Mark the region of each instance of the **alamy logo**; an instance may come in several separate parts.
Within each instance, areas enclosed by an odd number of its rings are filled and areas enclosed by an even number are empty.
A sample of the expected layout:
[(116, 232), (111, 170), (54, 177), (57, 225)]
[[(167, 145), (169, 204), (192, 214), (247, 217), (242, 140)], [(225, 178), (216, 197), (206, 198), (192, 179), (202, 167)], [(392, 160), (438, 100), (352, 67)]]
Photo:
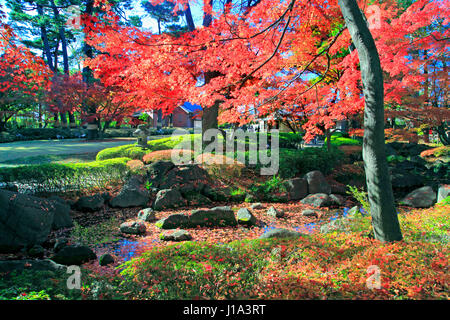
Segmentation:
[(376, 265), (372, 265), (368, 267), (366, 272), (368, 276), (366, 280), (366, 284), (367, 288), (372, 290), (375, 289), (381, 289), (381, 272), (380, 268)]
[(68, 19), (66, 23), (67, 26), (74, 29), (80, 29), (81, 27), (81, 12), (78, 6), (69, 6), (66, 10), (66, 14), (68, 15)]
[[(216, 129), (212, 129), (206, 130), (201, 136), (201, 130), (195, 128), (194, 133), (203, 139), (192, 139), (188, 131), (183, 129), (176, 129), (172, 135), (172, 140), (176, 140), (180, 142), (173, 148), (171, 158), (172, 162), (178, 165), (192, 163), (192, 151), (197, 155), (202, 155), (194, 159), (205, 159), (209, 155), (214, 154), (214, 164), (226, 164), (231, 165), (237, 162), (249, 165), (260, 165), (260, 175), (274, 175), (278, 173), (279, 167), (279, 130), (272, 130), (267, 133), (250, 132), (239, 129), (226, 133), (224, 138), (223, 131)], [(180, 150), (187, 150), (190, 152), (180, 152)]]
[(375, 5), (371, 5), (366, 8), (367, 22), (368, 24), (370, 29), (380, 29), (381, 27), (381, 10), (379, 6)]
[(66, 283), (69, 290), (71, 290), (75, 289), (80, 290), (81, 288), (81, 271), (79, 266), (72, 265), (67, 268), (67, 274), (71, 274), (68, 278)]

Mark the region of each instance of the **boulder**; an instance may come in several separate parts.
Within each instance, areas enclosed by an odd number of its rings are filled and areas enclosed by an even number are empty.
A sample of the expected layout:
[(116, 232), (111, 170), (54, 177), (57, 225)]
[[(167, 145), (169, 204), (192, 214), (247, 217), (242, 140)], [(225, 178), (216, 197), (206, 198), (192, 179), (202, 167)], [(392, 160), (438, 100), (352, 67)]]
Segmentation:
[(311, 194), (321, 193), (330, 194), (331, 192), (331, 188), (330, 186), (323, 175), (320, 171), (315, 170), (315, 171), (308, 172), (305, 176), (306, 179), (308, 183), (308, 193)]
[(69, 228), (74, 226), (73, 221), (71, 215), (70, 216), (71, 209), (70, 205), (63, 199), (59, 197), (55, 196), (51, 196), (53, 197), (48, 198), (48, 200), (54, 201), (54, 205), (55, 211), (52, 227), (53, 230), (57, 230), (63, 228)]
[(191, 235), (188, 231), (180, 229), (178, 230), (168, 230), (160, 234), (160, 239), (164, 241), (188, 241), (192, 239)]
[(260, 203), (255, 203), (251, 205), (251, 209), (254, 210), (258, 210), (265, 209), (265, 206)]
[(413, 191), (407, 195), (406, 196), (401, 202), (403, 204), (411, 207), (418, 208), (428, 208), (432, 206), (433, 206), (436, 201), (436, 194), (431, 187), (427, 186), (420, 188)]
[(336, 194), (330, 194), (329, 196), (331, 200), (332, 201), (333, 201), (335, 205), (340, 206), (342, 206), (344, 202), (345, 199), (340, 195)]
[(398, 171), (391, 174), (391, 178), (392, 188), (395, 189), (409, 189), (423, 185), (423, 178), (413, 173), (399, 172)]
[(201, 209), (193, 210), (189, 218), (189, 223), (193, 228), (198, 226), (203, 227), (214, 227), (233, 226), (238, 225), (233, 211), (228, 205), (223, 207), (216, 207), (209, 209)]
[(308, 217), (316, 217), (317, 219), (318, 215), (318, 214), (316, 210), (307, 209), (302, 211), (302, 215)]
[(109, 203), (111, 207), (118, 207), (122, 208), (143, 206), (147, 205), (150, 195), (149, 191), (145, 187), (145, 182), (143, 176), (132, 176), (123, 187), (119, 194), (111, 199)]
[(105, 201), (104, 197), (100, 194), (95, 194), (97, 195), (89, 196), (84, 196), (80, 197), (74, 205), (74, 209), (85, 212), (92, 212), (100, 210), (104, 206), (105, 202)]
[(288, 198), (291, 200), (299, 200), (304, 198), (308, 193), (308, 182), (306, 179), (302, 178), (293, 178), (295, 179), (290, 179), (285, 182), (286, 190), (288, 193)]
[(29, 249), (28, 252), (27, 252), (30, 257), (37, 258), (43, 258), (45, 253), (45, 252), (44, 248), (40, 245), (35, 245)]
[(24, 246), (31, 246), (37, 244), (42, 244), (47, 238), (52, 228), (55, 215), (59, 213), (54, 201), (17, 193), (5, 190), (0, 190), (0, 251), (14, 251), (19, 249)]
[(298, 232), (286, 229), (280, 228), (276, 228), (265, 232), (258, 238), (260, 239), (279, 238), (297, 238), (302, 236), (304, 234), (302, 234)]
[(273, 217), (278, 218), (284, 217), (284, 211), (280, 209), (277, 209), (272, 206), (266, 211), (267, 215), (269, 215)]
[(51, 259), (57, 263), (65, 265), (80, 265), (89, 261), (93, 260), (97, 258), (96, 254), (92, 251), (89, 247), (81, 245), (69, 245), (64, 247), (55, 254)]
[(156, 226), (162, 229), (173, 229), (187, 227), (189, 226), (189, 218), (187, 215), (181, 214), (173, 214), (161, 220), (160, 220), (155, 223)]
[(24, 270), (41, 271), (47, 271), (58, 272), (60, 271), (65, 273), (67, 271), (67, 267), (63, 265), (55, 263), (54, 261), (48, 259), (40, 260), (31, 260), (25, 259), (27, 260), (10, 260), (0, 261), (0, 273), (7, 273), (15, 271), (20, 272)]
[(437, 202), (441, 202), (442, 201), (450, 195), (450, 185), (440, 185), (438, 189)]
[(146, 232), (146, 227), (144, 223), (140, 221), (132, 221), (128, 222), (125, 222), (120, 225), (120, 231), (125, 234), (134, 234), (138, 235), (143, 234)]
[(330, 188), (331, 194), (347, 195), (347, 189), (346, 185), (343, 184), (333, 180), (334, 181), (329, 181)]
[(149, 182), (151, 183), (153, 188), (158, 188), (165, 178), (168, 172), (176, 166), (170, 161), (158, 161), (156, 162), (151, 164), (147, 166), (146, 165), (148, 176)]
[(169, 208), (173, 208), (177, 207), (184, 206), (188, 203), (187, 202), (182, 196), (180, 192), (176, 189), (163, 189), (158, 192), (153, 207), (156, 210), (160, 210)]
[(317, 194), (312, 194), (303, 199), (301, 202), (303, 204), (311, 205), (315, 207), (328, 207), (333, 205), (334, 204), (334, 200), (327, 194), (323, 193), (315, 193)]
[(115, 261), (113, 256), (107, 253), (105, 254), (103, 254), (99, 259), (99, 265), (101, 266), (105, 266), (114, 263)]
[(158, 187), (160, 189), (177, 189), (183, 194), (191, 192), (202, 192), (205, 186), (211, 184), (211, 180), (208, 174), (205, 170), (201, 168), (197, 165), (187, 165), (175, 167), (166, 173), (165, 177), (159, 182)]
[(138, 215), (137, 219), (142, 221), (149, 222), (156, 220), (156, 218), (155, 211), (151, 208), (146, 208), (144, 209), (143, 209), (138, 212)]
[(238, 210), (237, 215), (237, 220), (238, 224), (248, 226), (252, 226), (256, 224), (256, 219), (249, 209), (245, 208), (242, 208)]

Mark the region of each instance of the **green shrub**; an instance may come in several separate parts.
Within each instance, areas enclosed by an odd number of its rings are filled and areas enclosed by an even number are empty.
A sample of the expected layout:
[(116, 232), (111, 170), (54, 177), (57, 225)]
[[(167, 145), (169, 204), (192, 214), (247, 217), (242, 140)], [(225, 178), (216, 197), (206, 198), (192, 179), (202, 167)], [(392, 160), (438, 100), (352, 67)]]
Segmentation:
[(281, 197), (275, 195), (286, 192), (286, 187), (283, 180), (279, 176), (275, 175), (270, 179), (261, 184), (257, 184), (250, 187), (250, 191), (254, 197), (260, 201), (277, 202), (283, 202)]
[[(361, 141), (354, 139), (346, 137), (341, 133), (334, 133), (331, 137), (331, 145), (336, 147), (344, 145), (360, 145), (362, 144)], [(325, 139), (325, 146), (327, 142), (327, 139)]]
[(119, 158), (102, 161), (97, 161), (85, 163), (56, 163), (0, 168), (0, 181), (7, 183), (17, 183), (21, 189), (30, 189), (34, 192), (50, 192), (73, 191), (83, 190), (95, 187), (103, 187), (110, 182), (121, 182), (128, 172), (127, 162), (132, 159), (126, 158)]
[(142, 160), (145, 155), (151, 152), (159, 150), (167, 150), (175, 148), (183, 139), (191, 138), (191, 145), (194, 139), (199, 139), (201, 135), (189, 135), (189, 137), (183, 135), (172, 139), (172, 137), (165, 138), (154, 140), (148, 141), (148, 149), (144, 149), (140, 147), (135, 144), (126, 145), (110, 148), (105, 149), (99, 152), (96, 157), (97, 161), (110, 159), (122, 157), (129, 157), (127, 158)]
[(15, 271), (2, 277), (2, 281), (0, 281), (0, 300), (51, 300), (56, 299), (60, 300), (77, 299), (81, 299), (80, 290), (71, 290), (67, 288), (67, 280), (70, 275), (63, 272), (43, 271), (25, 270), (22, 272)]
[(288, 178), (305, 174), (310, 171), (315, 170), (319, 170), (325, 175), (331, 172), (334, 167), (339, 164), (343, 156), (343, 152), (338, 149), (333, 147), (329, 152), (326, 148), (306, 148), (299, 150), (280, 149), (279, 175), (283, 178)]

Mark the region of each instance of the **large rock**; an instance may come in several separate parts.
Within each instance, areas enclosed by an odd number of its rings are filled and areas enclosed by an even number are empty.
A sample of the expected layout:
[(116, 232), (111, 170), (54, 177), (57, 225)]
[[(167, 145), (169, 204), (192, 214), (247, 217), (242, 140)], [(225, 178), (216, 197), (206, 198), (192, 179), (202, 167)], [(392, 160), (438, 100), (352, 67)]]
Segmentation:
[(316, 210), (306, 209), (304, 210), (303, 210), (301, 214), (306, 217), (313, 217), (317, 218), (319, 214), (318, 213)]
[(201, 168), (197, 165), (188, 165), (176, 167), (167, 172), (166, 176), (159, 182), (158, 189), (177, 189), (183, 194), (191, 192), (200, 192), (204, 189), (205, 185), (211, 184), (211, 180), (208, 174), (205, 170)]
[(52, 225), (52, 229), (57, 230), (63, 228), (69, 228), (73, 226), (73, 221), (71, 215), (70, 216), (71, 209), (70, 205), (63, 199), (59, 197), (55, 196), (51, 197), (47, 200), (54, 201), (53, 205), (55, 209), (55, 212), (53, 221)]
[(182, 229), (178, 230), (168, 230), (160, 234), (160, 239), (164, 241), (187, 241), (192, 239), (192, 238), (191, 234), (187, 231)]
[(111, 264), (115, 262), (115, 260), (113, 256), (107, 253), (104, 253), (99, 259), (99, 265), (101, 266), (105, 266)]
[(117, 207), (124, 208), (131, 207), (144, 206), (148, 204), (150, 194), (145, 185), (145, 181), (143, 177), (139, 176), (132, 176), (127, 182), (122, 189), (118, 195), (110, 200), (109, 203), (111, 207)]
[(277, 218), (285, 217), (284, 216), (285, 214), (283, 210), (274, 208), (272, 205), (267, 211), (267, 215)]
[(35, 197), (4, 190), (0, 190), (0, 251), (13, 251), (18, 249), (23, 246), (31, 246), (35, 244), (42, 244), (47, 238), (52, 228), (54, 218), (59, 212), (55, 201)]
[(391, 169), (391, 178), (392, 188), (395, 189), (408, 189), (410, 190), (416, 187), (424, 186), (423, 185), (423, 178), (420, 176), (412, 172), (409, 172), (402, 170), (394, 168), (395, 169)]
[(155, 223), (156, 226), (162, 229), (174, 229), (178, 228), (189, 227), (189, 218), (187, 215), (181, 214), (174, 214), (160, 220)]
[(104, 206), (105, 202), (105, 200), (103, 196), (99, 194), (95, 194), (97, 195), (89, 196), (84, 196), (80, 197), (74, 205), (75, 209), (85, 212), (92, 212), (100, 210)]
[(249, 209), (245, 208), (242, 208), (238, 210), (237, 215), (237, 220), (238, 224), (248, 226), (252, 226), (256, 224), (256, 219), (255, 217)]
[(189, 218), (189, 224), (194, 227), (198, 226), (203, 227), (212, 227), (233, 226), (238, 225), (233, 211), (230, 207), (226, 206), (224, 207), (216, 207), (209, 209), (201, 209), (193, 210)]
[(436, 201), (436, 194), (431, 187), (427, 186), (420, 188), (413, 191), (407, 195), (406, 196), (401, 202), (403, 204), (411, 207), (418, 208), (427, 208), (432, 206)]
[(188, 203), (186, 201), (181, 194), (177, 189), (163, 189), (158, 192), (153, 207), (156, 210), (160, 210), (170, 208), (174, 208), (182, 206), (184, 206)]
[(262, 239), (279, 238), (297, 238), (302, 236), (304, 234), (302, 234), (298, 232), (286, 229), (280, 228), (276, 228), (265, 232), (258, 238)]
[(293, 178), (295, 179), (290, 179), (285, 182), (286, 190), (288, 192), (288, 196), (290, 200), (299, 200), (304, 198), (308, 193), (308, 182), (306, 179), (300, 178)]
[(450, 185), (440, 185), (438, 189), (437, 202), (441, 202), (442, 201), (450, 195)]
[(148, 166), (147, 165), (147, 170), (149, 181), (152, 185), (152, 187), (159, 188), (160, 188), (160, 185), (164, 180), (167, 175), (167, 173), (175, 167), (174, 163), (170, 161), (158, 161), (154, 163), (153, 163)]
[(55, 263), (55, 262), (48, 259), (43, 260), (10, 260), (0, 261), (0, 273), (9, 273), (15, 271), (20, 272), (24, 270), (41, 271), (47, 271), (58, 272), (60, 271), (65, 273), (67, 271), (67, 267), (63, 265)]
[(57, 263), (65, 265), (80, 265), (89, 261), (93, 260), (97, 258), (96, 254), (92, 251), (89, 247), (81, 245), (71, 245), (64, 247), (55, 254), (51, 259)]
[(331, 192), (331, 188), (330, 186), (321, 172), (316, 170), (317, 171), (313, 171), (306, 173), (305, 177), (308, 183), (308, 193), (311, 194), (321, 193), (330, 194)]
[(125, 234), (134, 234), (138, 235), (143, 234), (146, 232), (146, 227), (144, 223), (140, 221), (132, 221), (128, 222), (125, 222), (120, 225), (120, 231)]
[(310, 205), (316, 207), (329, 207), (335, 204), (335, 203), (331, 197), (327, 194), (323, 193), (319, 193), (315, 194), (312, 194), (308, 196), (301, 201), (302, 204), (305, 204)]
[(138, 220), (149, 222), (156, 220), (156, 218), (155, 211), (151, 208), (147, 208), (140, 210), (138, 213)]

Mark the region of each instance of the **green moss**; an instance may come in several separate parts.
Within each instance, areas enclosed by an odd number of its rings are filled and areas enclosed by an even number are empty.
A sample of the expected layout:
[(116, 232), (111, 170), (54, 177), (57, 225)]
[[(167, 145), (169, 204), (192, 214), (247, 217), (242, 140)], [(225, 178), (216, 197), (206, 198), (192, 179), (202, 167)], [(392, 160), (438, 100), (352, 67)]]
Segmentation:
[(64, 191), (83, 189), (96, 186), (97, 187), (101, 186), (105, 183), (117, 181), (125, 177), (128, 171), (127, 163), (131, 158), (118, 158), (102, 161), (96, 161), (85, 163), (56, 163), (0, 168), (0, 181), (7, 183), (18, 183), (33, 186), (35, 192), (41, 192)]

